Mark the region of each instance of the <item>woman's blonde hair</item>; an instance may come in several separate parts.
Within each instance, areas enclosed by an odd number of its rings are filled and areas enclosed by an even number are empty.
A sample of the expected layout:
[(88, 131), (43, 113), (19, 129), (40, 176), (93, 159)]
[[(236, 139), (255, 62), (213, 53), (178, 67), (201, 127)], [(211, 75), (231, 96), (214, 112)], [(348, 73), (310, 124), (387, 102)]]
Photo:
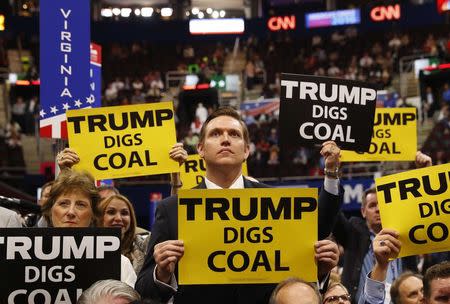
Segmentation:
[(70, 193), (79, 192), (87, 196), (91, 202), (92, 216), (91, 225), (95, 226), (99, 215), (97, 205), (100, 199), (97, 189), (94, 184), (95, 180), (88, 172), (83, 172), (67, 170), (60, 173), (60, 174), (54, 182), (51, 188), (48, 200), (44, 206), (42, 206), (42, 213), (50, 228), (53, 226), (51, 215), (51, 210), (58, 198), (62, 195)]
[(135, 236), (136, 226), (136, 218), (134, 208), (130, 201), (124, 196), (119, 194), (116, 194), (102, 200), (98, 206), (98, 213), (100, 214), (101, 218), (99, 226), (104, 226), (103, 218), (104, 218), (105, 211), (107, 207), (113, 199), (117, 199), (125, 202), (129, 210), (130, 214), (130, 226), (128, 230), (124, 234), (121, 240), (121, 253), (126, 256), (129, 257), (132, 250)]

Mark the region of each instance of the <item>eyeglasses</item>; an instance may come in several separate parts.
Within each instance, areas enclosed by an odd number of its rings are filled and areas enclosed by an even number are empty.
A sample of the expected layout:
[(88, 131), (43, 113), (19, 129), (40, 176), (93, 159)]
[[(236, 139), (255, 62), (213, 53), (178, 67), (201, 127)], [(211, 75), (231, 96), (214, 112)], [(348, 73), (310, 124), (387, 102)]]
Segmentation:
[(346, 294), (343, 295), (335, 296), (326, 297), (328, 298), (324, 299), (323, 303), (331, 303), (329, 304), (339, 303), (341, 300), (342, 302), (349, 301), (349, 303), (351, 299), (350, 295)]

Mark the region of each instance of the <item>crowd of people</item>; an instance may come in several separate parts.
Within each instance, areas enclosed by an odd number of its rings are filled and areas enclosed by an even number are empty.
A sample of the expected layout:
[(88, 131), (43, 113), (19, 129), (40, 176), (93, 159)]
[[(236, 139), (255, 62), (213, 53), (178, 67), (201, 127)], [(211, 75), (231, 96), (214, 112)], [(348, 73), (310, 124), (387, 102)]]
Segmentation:
[[(116, 299), (128, 303), (213, 303), (330, 304), (414, 304), (448, 304), (450, 297), (450, 251), (396, 259), (401, 247), (398, 232), (382, 226), (375, 188), (367, 189), (362, 196), (361, 217), (346, 217), (342, 211), (343, 190), (337, 177), (325, 173), (336, 171), (339, 166), (340, 149), (332, 142), (325, 142), (320, 150), (301, 148), (282, 155), (279, 148), (278, 113), (274, 112), (241, 118), (239, 113), (229, 108), (212, 109), (199, 102), (189, 129), (178, 131), (183, 143), (175, 145), (169, 156), (176, 161), (184, 162), (188, 154), (198, 153), (206, 162), (206, 176), (199, 189), (225, 189), (264, 188), (268, 186), (242, 175), (242, 162), (247, 161), (249, 175), (258, 178), (295, 175), (324, 178), (320, 192), (318, 222), (319, 239), (313, 248), (318, 269), (316, 285), (298, 278), (287, 278), (278, 284), (178, 285), (178, 263), (188, 248), (178, 237), (177, 222), (177, 187), (172, 188), (172, 196), (158, 204), (155, 222), (151, 232), (138, 227), (133, 203), (113, 187), (95, 188), (92, 176), (69, 169), (80, 160), (75, 151), (66, 148), (56, 158), (63, 172), (53, 181), (44, 185), (39, 202), (43, 214), (34, 220), (37, 227), (119, 227), (121, 232), (120, 265), (121, 281), (109, 280), (99, 281), (83, 292), (77, 303), (113, 303)], [(242, 73), (247, 93), (259, 89), (262, 99), (279, 96), (279, 71), (358, 80), (373, 83), (390, 90), (401, 56), (424, 53), (449, 60), (448, 31), (429, 35), (428, 31), (366, 35), (364, 40), (356, 28), (349, 27), (328, 36), (314, 36), (305, 40), (297, 40), (286, 32), (261, 40), (253, 36), (244, 41), (242, 48), (246, 55), (246, 64)], [(166, 71), (197, 72), (201, 79), (210, 79), (213, 75), (222, 73), (225, 59), (231, 47), (220, 43), (196, 45), (153, 45), (144, 42), (128, 45), (113, 44), (104, 47), (104, 72), (103, 105), (108, 106), (158, 102), (167, 96)], [(437, 165), (450, 162), (450, 91), (448, 82), (441, 88), (427, 88), (423, 99), (424, 119), (434, 117), (436, 122), (423, 147), (416, 157), (416, 167), (430, 166), (432, 158)], [(18, 95), (11, 105), (11, 119), (2, 131), (0, 149), (5, 157), (0, 160), (2, 166), (24, 166), (21, 138), (22, 134), (35, 134), (39, 103), (36, 96), (26, 100)], [(25, 221), (16, 212), (0, 207), (0, 227), (23, 227)], [(173, 185), (180, 185), (179, 176), (172, 176)], [(36, 78), (35, 69), (30, 68), (30, 77)], [(290, 166), (282, 165), (285, 159), (290, 161)], [(395, 100), (393, 105), (403, 106)], [(1, 54), (0, 65), (5, 60)]]
[[(329, 36), (317, 35), (304, 39), (300, 39), (288, 33), (272, 33), (265, 40), (251, 35), (241, 43), (241, 49), (246, 53), (247, 63), (242, 73), (248, 89), (259, 88), (261, 96), (266, 98), (279, 96), (279, 71), (360, 80), (379, 84), (382, 88), (390, 90), (393, 77), (398, 73), (399, 59), (404, 56), (418, 54), (426, 54), (438, 57), (445, 61), (449, 58), (448, 41), (448, 32), (434, 29), (431, 35), (429, 30), (396, 32), (381, 35), (376, 33), (359, 33), (355, 27), (349, 27), (344, 30), (333, 31)], [(221, 74), (226, 57), (232, 48), (232, 44), (212, 43), (180, 44), (160, 44), (156, 45), (146, 42), (136, 42), (128, 45), (116, 43), (103, 46), (103, 105), (125, 105), (176, 99), (166, 88), (166, 72), (171, 71), (178, 71), (198, 73), (202, 79), (209, 80), (214, 74)], [(303, 176), (320, 174), (320, 156), (307, 148), (293, 151), (283, 157), (294, 160), (294, 164), (287, 172), (278, 166), (282, 160), (277, 142), (277, 113), (271, 113), (248, 118), (247, 122), (251, 131), (252, 151), (248, 162), (251, 174), (256, 177)], [(23, 166), (23, 161), (14, 156), (21, 154), (20, 133), (34, 134), (39, 104), (37, 96), (25, 100), (19, 95), (12, 101), (11, 112), (12, 120), (8, 128), (17, 131), (3, 136), (4, 140), (1, 146), (9, 156), (2, 161), (9, 166)], [(426, 88), (422, 106), (428, 117), (436, 117), (436, 121), (444, 120), (441, 125), (445, 126), (445, 111), (443, 107), (448, 101), (448, 83), (441, 88)], [(426, 151), (439, 161), (447, 161), (445, 141), (442, 145), (440, 127), (436, 126), (438, 136), (430, 135), (429, 143), (425, 144)], [(180, 139), (188, 142), (185, 148), (193, 154), (201, 120), (194, 117), (191, 126), (197, 126), (188, 130), (179, 130)], [(36, 42), (29, 42), (30, 50), (37, 50)], [(36, 59), (31, 65), (30, 70), (39, 63), (38, 58), (35, 53)], [(398, 107), (403, 97), (393, 101)], [(267, 165), (268, 170), (261, 171), (262, 165)]]
[[(243, 74), (247, 89), (259, 88), (261, 97), (268, 98), (279, 96), (279, 71), (358, 80), (379, 84), (381, 88), (392, 90), (391, 83), (394, 76), (398, 74), (399, 59), (404, 56), (416, 54), (428, 54), (445, 60), (449, 59), (448, 40), (448, 33), (439, 31), (432, 35), (426, 30), (417, 32), (391, 33), (387, 35), (365, 34), (365, 39), (360, 39), (362, 34), (353, 26), (341, 31), (335, 31), (328, 37), (323, 35), (299, 40), (287, 33), (277, 33), (264, 40), (251, 36), (242, 43), (242, 49), (246, 55), (247, 61)], [(248, 160), (249, 172), (256, 177), (305, 176), (316, 176), (321, 174), (323, 159), (311, 149), (303, 148), (281, 155), (278, 143), (278, 116), (276, 112), (247, 117), (246, 122), (250, 131), (251, 145), (250, 156)], [(195, 62), (199, 67), (199, 73), (207, 79), (222, 70), (225, 56), (231, 47), (218, 44), (214, 46), (200, 45), (177, 46), (176, 50), (179, 60), (165, 65), (156, 65), (164, 75), (164, 71), (173, 70), (187, 71), (187, 66)], [(121, 100), (128, 104), (136, 92), (133, 84), (140, 83), (139, 88), (146, 92), (156, 86), (159, 92), (164, 92), (164, 81), (154, 79), (151, 75), (160, 75), (158, 71), (149, 73), (140, 80), (121, 80), (122, 70), (117, 69), (117, 78), (108, 85), (120, 89), (112, 90), (120, 92), (116, 96), (129, 96), (124, 98), (117, 97), (116, 101)], [(423, 107), (429, 116), (435, 116), (438, 129), (446, 124), (445, 107), (448, 88), (434, 88), (433, 98), (423, 102)], [(189, 130), (178, 130), (180, 138), (185, 142), (185, 149), (192, 153), (197, 153), (195, 148), (200, 128), (204, 119), (195, 115)], [(424, 149), (439, 162), (444, 162), (448, 157), (444, 157), (448, 140), (439, 141), (447, 133), (432, 131), (429, 140), (440, 144), (436, 145), (426, 143)], [(110, 53), (124, 53), (129, 55), (121, 55), (128, 59), (133, 55), (134, 49), (151, 52), (152, 46), (133, 45), (129, 51), (125, 46), (115, 45), (118, 50)], [(401, 95), (389, 101), (391, 106), (408, 106)], [(279, 165), (285, 159), (293, 160), (293, 165), (287, 168)], [(136, 67), (141, 69), (137, 75), (145, 73), (145, 64)], [(152, 99), (149, 94), (142, 98), (134, 98), (141, 101)], [(118, 64), (116, 59), (110, 63)]]
[(293, 73), (335, 77), (365, 81), (378, 84), (384, 88), (388, 88), (394, 75), (399, 73), (399, 59), (405, 56), (420, 54), (435, 56), (445, 62), (449, 60), (448, 38), (448, 32), (437, 29), (431, 34), (429, 30), (381, 33), (359, 33), (356, 27), (348, 27), (344, 30), (337, 30), (328, 35), (318, 35), (305, 39), (295, 39), (288, 32), (274, 34), (265, 40), (259, 39), (253, 36), (248, 39), (244, 46), (247, 56), (248, 63), (253, 75), (261, 71), (267, 74), (267, 80), (269, 84), (275, 84), (279, 71)]
[[(299, 278), (288, 278), (278, 284), (178, 285), (178, 262), (189, 248), (178, 238), (177, 221), (178, 206), (176, 192), (158, 204), (151, 233), (138, 228), (132, 203), (112, 187), (96, 188), (89, 173), (70, 170), (80, 160), (75, 150), (67, 148), (58, 154), (57, 161), (62, 171), (53, 183), (45, 185), (40, 201), (42, 216), (38, 222), (37, 227), (119, 227), (121, 232), (121, 281), (98, 281), (79, 298), (79, 303), (101, 303), (99, 299), (110, 302), (115, 297), (127, 303), (184, 303), (290, 303), (321, 303), (325, 304), (346, 303), (400, 304), (415, 303), (447, 303), (450, 298), (450, 251), (400, 259), (396, 259), (402, 245), (397, 231), (382, 226), (375, 189), (369, 189), (364, 193), (361, 211), (362, 217), (346, 218), (340, 209), (343, 202), (343, 191), (338, 176), (333, 174), (340, 165), (340, 148), (333, 142), (324, 142), (319, 153), (324, 159), (325, 174), (318, 198), (318, 240), (314, 246), (318, 285), (305, 282)], [(198, 152), (206, 164), (205, 180), (196, 187), (202, 189), (225, 189), (264, 188), (269, 187), (242, 175), (242, 164), (250, 155), (250, 133), (245, 123), (234, 109), (225, 107), (212, 112), (203, 123), (198, 141)], [(0, 207), (0, 227), (21, 227), (21, 218), (14, 212)], [(169, 154), (172, 159), (181, 163), (187, 159), (187, 153), (181, 144), (176, 144)], [(416, 168), (432, 166), (432, 158), (420, 152), (416, 153)], [(340, 263), (343, 268), (342, 274), (336, 270)]]

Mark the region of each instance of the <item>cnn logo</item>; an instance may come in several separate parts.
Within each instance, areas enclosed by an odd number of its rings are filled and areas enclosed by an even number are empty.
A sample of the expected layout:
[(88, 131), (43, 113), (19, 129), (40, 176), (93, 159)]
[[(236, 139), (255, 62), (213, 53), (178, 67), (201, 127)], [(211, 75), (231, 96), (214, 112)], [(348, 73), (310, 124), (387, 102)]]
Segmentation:
[(395, 5), (382, 6), (374, 7), (370, 12), (370, 16), (373, 21), (378, 22), (389, 20), (396, 20), (400, 19), (401, 15), (400, 3)]
[(267, 25), (268, 27), (271, 31), (288, 30), (294, 30), (296, 27), (296, 20), (295, 15), (291, 15), (293, 16), (286, 16), (280, 17), (282, 16), (275, 17), (271, 17), (268, 21)]

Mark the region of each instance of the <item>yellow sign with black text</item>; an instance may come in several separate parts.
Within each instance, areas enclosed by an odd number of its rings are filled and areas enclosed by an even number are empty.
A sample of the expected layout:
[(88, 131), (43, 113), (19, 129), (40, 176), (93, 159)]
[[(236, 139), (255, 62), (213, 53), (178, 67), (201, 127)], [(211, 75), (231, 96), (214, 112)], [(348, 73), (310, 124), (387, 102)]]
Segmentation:
[[(204, 160), (197, 154), (192, 154), (194, 155), (189, 155), (187, 159), (180, 170), (180, 178), (183, 184), (182, 189), (191, 189), (201, 183), (204, 179), (206, 172), (206, 164)], [(242, 167), (242, 173), (245, 177), (247, 174), (247, 166), (245, 161)]]
[(416, 108), (376, 108), (375, 115), (373, 133), (369, 151), (364, 153), (342, 150), (341, 157), (341, 162), (351, 162), (356, 161), (361, 162), (384, 161), (414, 161), (417, 148), (417, 119)]
[(158, 174), (174, 172), (179, 172), (179, 165), (169, 157), (169, 151), (176, 142), (176, 136), (173, 106), (172, 102), (157, 103), (125, 106), (120, 106), (73, 110), (67, 111), (67, 124), (70, 147), (74, 149), (80, 157), (80, 163), (74, 167), (78, 170), (87, 170), (97, 179), (106, 179)]
[(383, 227), (397, 230), (400, 234), (399, 238), (402, 244), (399, 257), (445, 251), (450, 249), (450, 193), (449, 189), (450, 181), (450, 164), (444, 164), (382, 177), (375, 179), (380, 214)]
[(296, 276), (312, 282), (317, 280), (317, 269), (314, 259), (314, 245), (318, 237), (318, 188), (248, 188), (244, 189), (204, 190), (206, 189), (180, 190), (178, 198), (178, 238), (184, 241), (184, 255), (178, 263), (180, 284), (236, 284), (277, 283), (288, 277)]

